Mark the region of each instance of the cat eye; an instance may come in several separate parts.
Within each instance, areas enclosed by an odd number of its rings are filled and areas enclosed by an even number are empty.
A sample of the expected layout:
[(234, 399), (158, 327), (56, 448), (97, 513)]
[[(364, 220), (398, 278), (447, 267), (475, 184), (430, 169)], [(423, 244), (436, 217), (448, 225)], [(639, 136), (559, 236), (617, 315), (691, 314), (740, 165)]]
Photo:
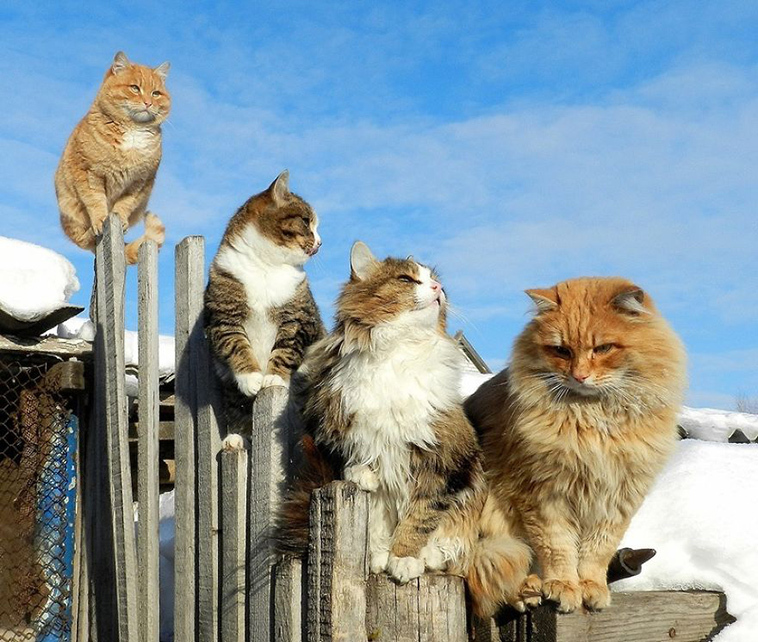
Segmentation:
[(556, 356), (562, 359), (570, 359), (572, 356), (572, 352), (570, 348), (563, 346), (557, 346), (548, 346), (548, 349)]
[(617, 347), (613, 344), (609, 343), (608, 344), (604, 344), (597, 346), (593, 349), (594, 353), (598, 354), (602, 354), (610, 352), (613, 348)]
[(131, 85), (130, 88), (134, 93), (140, 93), (140, 87), (137, 85)]
[(156, 90), (151, 93), (152, 97), (157, 97), (161, 96), (161, 92)]
[(398, 279), (399, 280), (407, 283), (411, 283), (420, 284), (421, 282), (407, 275), (401, 275), (397, 277)]

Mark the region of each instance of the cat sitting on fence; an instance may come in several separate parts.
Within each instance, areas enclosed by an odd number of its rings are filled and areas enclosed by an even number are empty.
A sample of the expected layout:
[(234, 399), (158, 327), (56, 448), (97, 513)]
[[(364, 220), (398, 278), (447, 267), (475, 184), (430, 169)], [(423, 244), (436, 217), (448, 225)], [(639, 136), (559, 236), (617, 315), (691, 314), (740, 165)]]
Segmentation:
[(340, 476), (372, 494), (369, 522), (370, 569), (376, 573), (386, 571), (396, 582), (407, 582), (428, 570), (444, 570), (466, 576), (477, 613), (490, 614), (502, 601), (523, 607), (516, 594), (531, 562), (528, 546), (510, 536), (507, 522), (488, 492), (482, 466), (482, 456), (475, 432), (462, 411), (459, 383), (463, 356), (445, 330), (447, 298), (434, 272), (410, 258), (377, 260), (363, 243), (357, 242), (350, 253), (351, 276), (338, 299), (335, 331), (312, 346), (298, 374), (298, 386), (292, 390), (302, 399), (304, 462), (280, 513), (277, 541), (281, 552), (303, 555), (308, 538), (308, 507), (312, 490)]
[(324, 334), (324, 328), (303, 267), (307, 260), (317, 252), (321, 244), (318, 232), (318, 217), (309, 204), (288, 189), (288, 172), (283, 171), (266, 190), (250, 198), (231, 218), (211, 267), (205, 295), (205, 331), (221, 377), (227, 385), (227, 412), (242, 411), (240, 417), (229, 416), (230, 421), (244, 420), (252, 398), (263, 388), (270, 386), (289, 386), (290, 374), (300, 366), (306, 349)]
[(543, 597), (558, 604), (559, 611), (569, 612), (581, 606), (600, 610), (611, 602), (606, 580), (607, 567), (630, 521), (676, 444), (678, 415), (685, 391), (685, 352), (679, 339), (656, 309), (649, 295), (627, 280), (616, 278), (586, 278), (566, 281), (548, 289), (526, 291), (536, 304), (536, 314), (516, 340), (509, 368), (483, 384), (465, 403), (465, 411), (481, 436), (488, 479), (496, 502), (507, 513), (514, 533), (531, 543), (541, 574), (527, 577), (520, 593), (527, 605), (538, 605)]
[(66, 144), (55, 175), (55, 187), (63, 230), (74, 243), (83, 249), (94, 251), (97, 239), (109, 214), (114, 213), (119, 216), (125, 232), (143, 218), (146, 230), (143, 236), (125, 246), (126, 261), (131, 264), (136, 263), (139, 248), (146, 239), (154, 240), (160, 247), (165, 239), (165, 229), (158, 216), (146, 210), (161, 158), (161, 125), (169, 114), (171, 101), (165, 83), (170, 63), (165, 62), (154, 69), (130, 62), (124, 53), (118, 51), (88, 112), (75, 128)]

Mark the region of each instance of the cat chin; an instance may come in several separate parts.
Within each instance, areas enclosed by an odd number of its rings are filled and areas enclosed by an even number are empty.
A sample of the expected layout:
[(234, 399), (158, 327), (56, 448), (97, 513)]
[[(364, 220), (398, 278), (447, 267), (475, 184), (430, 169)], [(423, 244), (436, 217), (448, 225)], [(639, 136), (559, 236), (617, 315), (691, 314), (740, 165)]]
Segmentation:
[(150, 123), (156, 120), (156, 116), (150, 112), (143, 110), (139, 111), (130, 111), (129, 114), (132, 120), (138, 123), (142, 124), (146, 123)]

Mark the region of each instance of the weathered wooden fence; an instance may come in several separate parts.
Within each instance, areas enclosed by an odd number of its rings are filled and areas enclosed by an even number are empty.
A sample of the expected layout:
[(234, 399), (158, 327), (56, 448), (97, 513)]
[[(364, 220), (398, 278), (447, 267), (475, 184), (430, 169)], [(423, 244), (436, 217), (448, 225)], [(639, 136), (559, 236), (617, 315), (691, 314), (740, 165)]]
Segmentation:
[[(262, 390), (254, 403), (251, 440), (223, 437), (218, 389), (202, 327), (202, 305), (205, 276), (204, 240), (189, 236), (175, 248), (176, 337), (174, 635), (176, 642), (310, 642), (375, 640), (419, 642), (605, 640), (665, 640), (703, 640), (725, 621), (723, 597), (716, 594), (666, 594), (617, 596), (617, 606), (601, 614), (560, 616), (546, 606), (532, 613), (479, 623), (467, 616), (465, 589), (460, 577), (429, 574), (399, 587), (384, 576), (369, 576), (367, 560), (368, 496), (351, 483), (337, 481), (314, 493), (308, 561), (275, 559), (270, 537), (273, 519), (292, 460), (293, 438), (286, 421), (287, 390), (279, 387)], [(138, 530), (135, 543), (127, 433), (127, 402), (124, 383), (124, 256), (121, 223), (112, 215), (97, 248), (97, 336), (95, 348), (95, 402), (83, 460), (85, 479), (76, 615), (75, 642), (156, 642), (158, 638), (158, 342), (157, 247), (149, 241), (139, 251), (139, 364)], [(628, 635), (637, 625), (643, 637)], [(653, 604), (658, 616), (649, 617)]]

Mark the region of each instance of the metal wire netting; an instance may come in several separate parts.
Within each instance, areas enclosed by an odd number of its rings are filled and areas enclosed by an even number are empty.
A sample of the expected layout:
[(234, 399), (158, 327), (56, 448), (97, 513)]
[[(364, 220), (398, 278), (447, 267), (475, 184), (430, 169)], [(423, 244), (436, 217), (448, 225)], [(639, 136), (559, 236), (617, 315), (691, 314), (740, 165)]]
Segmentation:
[(20, 357), (0, 354), (0, 642), (21, 641), (49, 642), (69, 640), (71, 628), (71, 585), (73, 550), (73, 526), (75, 495), (74, 453), (76, 442), (76, 426), (69, 399), (58, 391), (48, 374), (55, 362), (34, 357)]

